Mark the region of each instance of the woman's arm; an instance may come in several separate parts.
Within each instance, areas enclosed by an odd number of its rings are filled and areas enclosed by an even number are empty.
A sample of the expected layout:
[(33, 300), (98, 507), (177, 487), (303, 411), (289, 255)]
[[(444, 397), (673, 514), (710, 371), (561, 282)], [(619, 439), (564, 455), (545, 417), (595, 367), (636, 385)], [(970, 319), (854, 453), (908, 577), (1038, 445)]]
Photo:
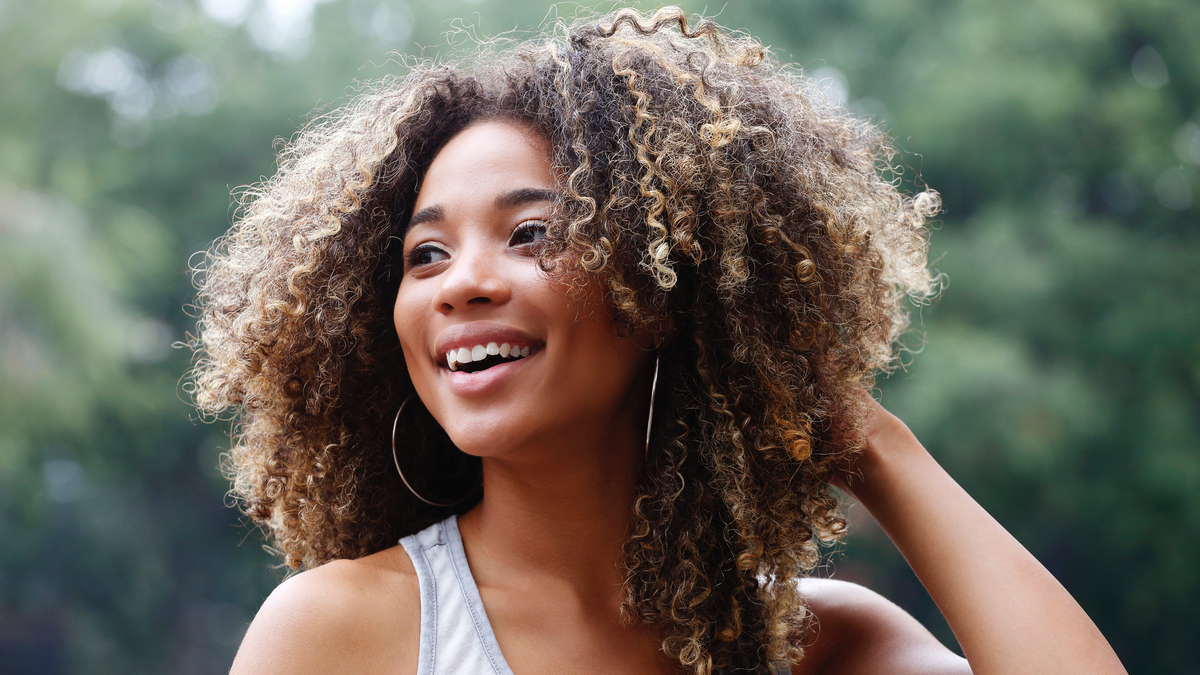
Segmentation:
[(958, 640), (975, 675), (1054, 674), (1106, 675), (1126, 672), (1110, 646), (1086, 614), (1054, 577), (939, 466), (903, 422), (872, 401), (874, 413), (866, 428), (867, 446), (848, 472), (845, 487), (872, 514), (899, 549), (942, 612)]

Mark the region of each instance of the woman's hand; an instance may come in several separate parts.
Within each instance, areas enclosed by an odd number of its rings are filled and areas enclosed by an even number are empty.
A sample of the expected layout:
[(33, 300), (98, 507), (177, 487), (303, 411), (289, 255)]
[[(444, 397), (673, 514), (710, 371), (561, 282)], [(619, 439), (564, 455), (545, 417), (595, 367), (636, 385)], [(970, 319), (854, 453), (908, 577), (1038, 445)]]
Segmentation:
[(850, 459), (832, 483), (852, 494), (876, 519), (912, 567), (951, 626), (975, 674), (1113, 675), (1125, 672), (1116, 655), (1087, 615), (1049, 572), (938, 465), (903, 422), (872, 400), (871, 415), (859, 433), (866, 435), (864, 451)]

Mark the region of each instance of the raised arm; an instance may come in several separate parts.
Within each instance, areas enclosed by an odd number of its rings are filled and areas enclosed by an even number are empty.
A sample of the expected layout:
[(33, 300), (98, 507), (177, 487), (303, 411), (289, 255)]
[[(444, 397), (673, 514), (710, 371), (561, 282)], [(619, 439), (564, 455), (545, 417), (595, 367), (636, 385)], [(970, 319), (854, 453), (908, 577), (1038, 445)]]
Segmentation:
[(975, 675), (1107, 675), (1127, 672), (1105, 639), (1076, 601), (1040, 563), (945, 472), (902, 421), (873, 401), (874, 414), (866, 429), (867, 447), (850, 469), (845, 487), (873, 515), (916, 573), (952, 628)]

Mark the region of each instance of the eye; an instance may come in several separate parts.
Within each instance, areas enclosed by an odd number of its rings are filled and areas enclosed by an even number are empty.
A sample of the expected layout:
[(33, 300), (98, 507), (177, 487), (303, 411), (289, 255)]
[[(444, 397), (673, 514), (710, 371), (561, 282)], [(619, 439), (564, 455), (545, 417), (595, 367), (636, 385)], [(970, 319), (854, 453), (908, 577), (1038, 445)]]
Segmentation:
[(538, 243), (545, 237), (546, 229), (546, 225), (544, 221), (538, 220), (529, 220), (521, 223), (515, 228), (510, 237), (508, 244), (513, 247), (526, 246), (531, 246)]
[(423, 244), (416, 247), (405, 256), (405, 263), (408, 268), (417, 267), (443, 261), (449, 259), (449, 254), (445, 251), (438, 247), (430, 244)]

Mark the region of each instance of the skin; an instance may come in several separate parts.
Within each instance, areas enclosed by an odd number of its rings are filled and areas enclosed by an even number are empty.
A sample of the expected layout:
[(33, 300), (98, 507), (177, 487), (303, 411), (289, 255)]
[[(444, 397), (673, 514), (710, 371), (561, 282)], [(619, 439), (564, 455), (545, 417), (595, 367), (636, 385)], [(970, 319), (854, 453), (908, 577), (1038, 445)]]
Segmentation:
[[(555, 189), (547, 144), (533, 132), (508, 122), (486, 121), (463, 130), (438, 154), (425, 177), (405, 240), (406, 269), (395, 304), (395, 321), (411, 379), (422, 401), (459, 447), (484, 459), (485, 497), (459, 520), (467, 558), (504, 657), (515, 673), (678, 673), (659, 650), (661, 636), (647, 626), (625, 626), (620, 617), (621, 580), (618, 568), (631, 500), (633, 471), (642, 456), (654, 336), (618, 337), (597, 292), (572, 297), (538, 271), (534, 257), (540, 219), (547, 217), (550, 202), (529, 195)], [(1125, 672), (1098, 630), (1051, 575), (947, 475), (899, 420), (877, 405), (865, 429), (866, 449), (840, 482), (879, 520), (941, 608), (971, 663), (946, 649), (912, 617), (879, 595), (852, 583), (805, 579), (800, 584), (817, 619), (805, 657), (792, 673), (812, 674), (1109, 673)], [(399, 545), (361, 559), (336, 561), (290, 578), (273, 592), (252, 622), (233, 666), (232, 673), (415, 673), (420, 625), (419, 589), (411, 561)], [(458, 374), (446, 367), (444, 348), (464, 333), (515, 332), (533, 346), (530, 357), (507, 366), (501, 377)]]

